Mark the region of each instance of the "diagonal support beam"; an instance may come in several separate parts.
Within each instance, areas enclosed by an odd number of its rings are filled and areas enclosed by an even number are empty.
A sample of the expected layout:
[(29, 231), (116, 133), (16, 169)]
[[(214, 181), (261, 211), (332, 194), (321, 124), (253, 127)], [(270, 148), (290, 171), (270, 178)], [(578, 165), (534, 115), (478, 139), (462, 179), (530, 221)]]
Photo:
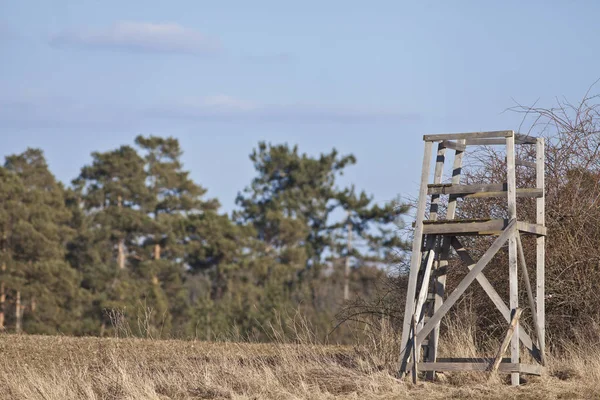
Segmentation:
[[(512, 318), (510, 309), (508, 307), (482, 272), (476, 278), (478, 282), (493, 303), (503, 316), (506, 321), (510, 323)], [(471, 270), (476, 263), (457, 237), (452, 237), (451, 244), (463, 262)], [(536, 347), (531, 338), (521, 326), (520, 339), (521, 341), (535, 359), (541, 362), (542, 358), (540, 350)]]
[(419, 323), (421, 316), (422, 310), (426, 300), (428, 292), (432, 267), (435, 257), (435, 252), (432, 248), (428, 253), (427, 258), (425, 269), (421, 286), (418, 296), (418, 298), (414, 313), (417, 323)]
[(514, 233), (516, 229), (516, 219), (512, 219), (509, 224), (503, 232), (494, 242), (456, 288), (433, 316), (429, 320), (416, 336), (418, 346), (436, 326), (436, 325), (455, 303), (487, 265), (504, 244)]
[[(537, 309), (533, 295), (532, 289), (528, 273), (524, 252), (520, 234), (517, 231), (516, 236), (518, 253), (520, 261), (521, 269), (525, 283), (534, 326), (538, 340), (538, 347), (540, 340), (542, 334), (537, 315)], [(545, 356), (544, 352), (540, 352), (541, 364), (544, 365), (546, 364)], [(523, 332), (520, 333), (523, 335)]]

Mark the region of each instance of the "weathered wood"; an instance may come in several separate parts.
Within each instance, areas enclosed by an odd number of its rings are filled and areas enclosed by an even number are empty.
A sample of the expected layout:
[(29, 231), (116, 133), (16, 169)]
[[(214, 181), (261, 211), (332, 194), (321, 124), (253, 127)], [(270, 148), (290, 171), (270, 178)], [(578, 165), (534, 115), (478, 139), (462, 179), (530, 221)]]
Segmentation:
[(533, 235), (543, 236), (547, 234), (547, 230), (546, 227), (538, 224), (535, 224), (522, 221), (518, 221), (517, 228), (520, 232), (524, 233), (535, 234)]
[(502, 356), (506, 351), (512, 339), (514, 332), (523, 310), (519, 308), (517, 308), (507, 330), (506, 335), (503, 341), (500, 346), (493, 363), (491, 365), (490, 369), (492, 373), (497, 372), (499, 366), (502, 360)]
[[(437, 312), (443, 303), (443, 299), (445, 291), (445, 287), (447, 278), (447, 269), (450, 247), (451, 245), (449, 237), (442, 237), (442, 247), (438, 269), (442, 273), (438, 273), (435, 277), (434, 284), (434, 290), (435, 296), (433, 313)], [(462, 166), (465, 144), (465, 139), (461, 139), (457, 140), (457, 146), (453, 163), (451, 184), (455, 185), (459, 185), (461, 180)], [(438, 322), (431, 334), (431, 347), (429, 353), (429, 357), (427, 361), (432, 362), (436, 362), (439, 343), (440, 323)], [(448, 203), (446, 216), (447, 220), (452, 220), (455, 218), (457, 202), (457, 197), (450, 194)], [(434, 380), (435, 376), (435, 371), (431, 371), (429, 378)]]
[[(505, 146), (506, 143), (504, 138), (475, 138), (473, 139), (467, 139), (465, 145), (468, 146), (494, 146), (498, 145)], [(515, 144), (532, 144), (532, 138), (523, 136), (524, 135), (515, 134)]]
[(428, 184), (428, 194), (466, 194), (479, 192), (492, 191), (498, 191), (507, 190), (507, 183), (493, 184), (481, 184), (461, 185), (450, 183), (451, 184), (445, 183), (447, 184)]
[[(451, 185), (460, 185), (460, 181), (462, 172), (462, 166), (464, 154), (464, 151), (457, 150), (454, 157)], [(453, 220), (455, 217), (457, 202), (457, 197), (452, 195), (449, 198), (447, 212), (447, 220)], [(462, 139), (457, 141), (457, 144), (464, 146), (465, 141), (466, 140)]]
[[(459, 236), (478, 235), (499, 235), (508, 224), (509, 219), (481, 219), (455, 220), (424, 221), (423, 234)], [(520, 232), (535, 235), (546, 235), (546, 227), (536, 224), (521, 221), (517, 221), (517, 228)]]
[[(444, 363), (486, 363), (488, 366), (495, 361), (495, 357), (441, 357), (437, 359), (437, 362)], [(501, 362), (506, 363), (510, 363), (510, 357), (505, 357), (501, 359)]]
[[(536, 273), (536, 293), (538, 298), (534, 299), (519, 233), (536, 235), (537, 272), (541, 268), (539, 258), (541, 238), (546, 234), (545, 224), (539, 222), (540, 200), (544, 200), (544, 191), (538, 176), (535, 188), (516, 188), (517, 164), (530, 168), (535, 165), (528, 161), (516, 159), (515, 144), (537, 144), (536, 173), (540, 176), (540, 140), (510, 131), (494, 131), (422, 136), (426, 143), (438, 142), (438, 155), (433, 185), (427, 185), (423, 194), (423, 178), (418, 203), (427, 195), (431, 195), (430, 221), (418, 218), (414, 225), (416, 231), (420, 228), (421, 239), (418, 248), (414, 242), (408, 283), (410, 292), (411, 279), (415, 280), (411, 295), (407, 297), (406, 312), (409, 304), (414, 307), (414, 314), (410, 317), (409, 326), (412, 330), (411, 340), (404, 340), (405, 332), (410, 336), (411, 330), (406, 328), (407, 316), (405, 311), (400, 372), (407, 373), (409, 365), (416, 375), (417, 368), (431, 376), (430, 372), (447, 370), (437, 357), (437, 346), (440, 322), (473, 281), (477, 280), (509, 323), (516, 314), (511, 337), (505, 340), (504, 351), (510, 341), (511, 351), (510, 362), (502, 362), (503, 350), (493, 362), (447, 362), (453, 368), (468, 370), (476, 364), (475, 370), (484, 370), (498, 364), (498, 370), (510, 373), (513, 386), (520, 383), (519, 373), (541, 373), (542, 367), (520, 364), (519, 346), (521, 341), (537, 360), (543, 359), (537, 347), (542, 347), (544, 333), (540, 334), (541, 324), (535, 322), (539, 316), (540, 288), (539, 273)], [(486, 145), (491, 144), (506, 144), (506, 184), (488, 185), (460, 185), (460, 167), (456, 181), (454, 170), (452, 184), (441, 184), (440, 173), (443, 169), (444, 151), (448, 148), (454, 149), (461, 157), (467, 145)], [(489, 197), (507, 198), (508, 219), (453, 220), (458, 198), (485, 198)], [(509, 306), (503, 301), (482, 272), (499, 249), (508, 244), (509, 276)], [(453, 292), (444, 300), (445, 283), (449, 251), (454, 242), (463, 250), (461, 258), (469, 271)], [(521, 326), (518, 318), (521, 313), (518, 302), (518, 281), (519, 265), (526, 281), (529, 304), (534, 314), (534, 324), (539, 343), (534, 343)], [(465, 235), (499, 235), (479, 260), (475, 264), (456, 237)], [(517, 197), (537, 198), (536, 224), (518, 220)], [(447, 221), (438, 221), (440, 195), (450, 195)], [(422, 178), (429, 174), (429, 165), (422, 170)], [(429, 293), (429, 282), (433, 279), (433, 290)], [(423, 363), (419, 354), (422, 347), (424, 352)], [(433, 300), (433, 308), (424, 305)], [(541, 170), (543, 176), (543, 148)], [(421, 282), (417, 297), (417, 283)], [(418, 276), (411, 277), (413, 270)], [(443, 286), (437, 285), (442, 280)], [(410, 363), (411, 352), (413, 359)]]
[(412, 345), (413, 361), (412, 372), (412, 376), (413, 384), (417, 384), (418, 374), (418, 367), (419, 357), (417, 351), (418, 346), (417, 345), (416, 340), (415, 342), (414, 337), (416, 334), (416, 318), (413, 314), (412, 321), (413, 336)]
[[(537, 313), (538, 323), (540, 327), (540, 333), (538, 338), (540, 350), (545, 360), (545, 236), (538, 236), (536, 240), (536, 285)], [(536, 143), (536, 187), (545, 191), (545, 150), (544, 138), (537, 138)], [(537, 199), (536, 204), (536, 224), (545, 228), (545, 192), (543, 197)]]
[[(471, 185), (435, 184), (428, 185), (428, 195), (436, 195), (453, 194), (462, 197), (469, 198), (492, 197), (507, 197), (507, 183), (503, 184), (475, 184)], [(518, 188), (516, 191), (518, 197), (541, 197), (543, 194), (541, 190), (537, 188)]]
[[(443, 143), (438, 143), (438, 147), (434, 172), (434, 184), (440, 184), (443, 179), (443, 170), (445, 159), (445, 154), (446, 148)], [(438, 219), (439, 201), (439, 195), (432, 195), (431, 200), (430, 208), (429, 219), (434, 221)]]
[(423, 236), (423, 223), (425, 212), (427, 197), (427, 185), (430, 168), (432, 152), (432, 142), (425, 142), (424, 149), (419, 197), (416, 216), (416, 222), (412, 247), (411, 259), (407, 289), (407, 299), (405, 305), (404, 317), (402, 329), (401, 346), (401, 373), (405, 372), (404, 366), (408, 360), (410, 352), (406, 351), (409, 344), (412, 317), (415, 304), (415, 298), (418, 275), (421, 264), (421, 251)]
[(506, 142), (504, 138), (495, 138), (481, 139), (478, 138), (474, 139), (467, 139), (465, 143), (467, 147), (468, 146), (487, 146), (500, 145), (505, 146)]
[[(476, 279), (482, 288), (503, 316), (507, 322), (511, 322), (511, 311), (494, 288), (482, 272)], [(475, 262), (461, 243), (459, 239), (455, 237), (452, 237), (452, 245), (463, 263), (471, 270), (475, 264)], [(535, 345), (530, 337), (521, 326), (520, 335), (520, 339), (524, 346), (529, 351), (533, 358), (541, 362), (540, 351)]]
[[(529, 276), (526, 262), (522, 243), (521, 238), (518, 231), (516, 234), (518, 254), (520, 260), (521, 270), (525, 284), (532, 316), (535, 332), (538, 339), (538, 347), (542, 347), (540, 346), (539, 339), (541, 335), (540, 325), (539, 325), (535, 301), (533, 294)], [(542, 352), (540, 353), (542, 365), (546, 365), (545, 354)]]
[(497, 238), (467, 275), (463, 279), (438, 310), (429, 320), (417, 335), (417, 344), (422, 342), (435, 326), (454, 304), (469, 286), (483, 270), (506, 241), (514, 234), (516, 226), (516, 221), (512, 220), (509, 225), (501, 235)]
[(422, 311), (423, 306), (425, 302), (429, 290), (430, 276), (435, 256), (435, 252), (432, 248), (428, 253), (427, 258), (425, 269), (423, 274), (423, 278), (417, 301), (414, 312), (416, 320), (419, 322)]
[(464, 151), (466, 148), (465, 144), (453, 141), (448, 140), (444, 140), (440, 143), (442, 143), (444, 147), (449, 149), (461, 151)]
[(506, 183), (507, 187), (508, 207), (508, 213), (509, 219), (517, 219), (516, 196), (516, 180), (515, 157), (515, 149), (514, 136), (508, 136), (506, 139), (506, 148), (507, 170), (507, 181)]
[[(425, 362), (423, 363), (418, 363), (418, 370), (423, 372), (428, 371), (464, 372), (466, 371), (485, 372), (489, 369), (489, 362), (477, 362), (471, 363), (455, 362)], [(542, 375), (543, 370), (542, 366), (519, 363), (503, 363), (505, 362), (499, 364), (498, 372), (503, 373), (519, 373), (531, 375)], [(412, 368), (412, 363), (410, 363), (408, 367)]]
[(504, 131), (496, 131), (480, 132), (458, 133), (444, 134), (424, 135), (423, 138), (424, 141), (433, 141), (448, 140), (467, 139), (490, 138), (502, 138), (512, 136), (514, 135), (514, 131), (510, 130)]
[(425, 223), (423, 229), (423, 234), (448, 235), (496, 235), (501, 233), (508, 224), (508, 220), (502, 219), (477, 222), (455, 220), (455, 221), (446, 220), (437, 223), (429, 222)]
[(536, 139), (538, 138), (523, 134), (515, 133), (514, 136), (516, 143), (521, 144), (536, 144), (537, 140)]
[[(495, 192), (493, 191), (491, 192), (483, 192), (470, 194), (466, 194), (460, 197), (467, 198), (496, 198), (507, 197), (507, 191), (499, 191)], [(538, 198), (542, 196), (542, 192), (536, 188), (518, 188), (515, 195), (519, 198)]]
[[(515, 143), (515, 136), (509, 136), (506, 140), (507, 178), (508, 196), (507, 194), (508, 212), (509, 218), (516, 220), (517, 216), (516, 191)], [(518, 276), (516, 230), (514, 230), (508, 239), (509, 245), (509, 307), (514, 313), (518, 307)], [(517, 320), (511, 340), (511, 359), (512, 363), (519, 363), (520, 359), (519, 336), (519, 325)], [(511, 374), (511, 382), (513, 386), (518, 386), (520, 382), (519, 372)]]

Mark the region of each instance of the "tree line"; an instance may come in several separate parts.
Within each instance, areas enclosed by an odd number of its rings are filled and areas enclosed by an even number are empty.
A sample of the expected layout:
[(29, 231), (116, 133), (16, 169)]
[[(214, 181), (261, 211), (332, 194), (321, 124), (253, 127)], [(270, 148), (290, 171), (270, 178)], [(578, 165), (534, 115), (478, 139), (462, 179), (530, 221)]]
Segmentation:
[(296, 145), (259, 143), (249, 156), (256, 176), (236, 197), (236, 210), (229, 214), (222, 212), (219, 199), (207, 197), (207, 189), (193, 181), (181, 161), (183, 151), (177, 138), (139, 135), (132, 144), (104, 152), (92, 152), (90, 162), (68, 186), (58, 181), (50, 170), (41, 149), (27, 148), (23, 153), (7, 156), (0, 170), (0, 330), (30, 333), (109, 336), (117, 327), (117, 319), (139, 322), (131, 325), (133, 333), (158, 337), (192, 337), (211, 340), (233, 333), (263, 338), (282, 316), (292, 315), (299, 310), (322, 336), (328, 334), (335, 316), (345, 302), (358, 297), (373, 298), (379, 281), (387, 276), (382, 266), (396, 263), (406, 246), (396, 233), (395, 221), (408, 211), (406, 206), (393, 202), (377, 205), (372, 196), (351, 186), (340, 186), (339, 177), (357, 161), (353, 155), (340, 155), (335, 149), (317, 156), (300, 153)]

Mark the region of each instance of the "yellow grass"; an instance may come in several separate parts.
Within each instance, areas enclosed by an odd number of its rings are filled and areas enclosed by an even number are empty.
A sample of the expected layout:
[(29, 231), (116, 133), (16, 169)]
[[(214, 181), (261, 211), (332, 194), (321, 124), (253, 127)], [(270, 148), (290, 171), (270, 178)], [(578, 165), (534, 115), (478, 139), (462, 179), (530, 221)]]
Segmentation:
[[(0, 351), (2, 362), (0, 369), (0, 399), (40, 399), (48, 400), (81, 399), (344, 399), (583, 399), (600, 398), (600, 349), (580, 350), (573, 345), (562, 357), (552, 357), (546, 376), (529, 378), (519, 389), (508, 386), (503, 379), (490, 379), (487, 374), (462, 374), (446, 375), (442, 382), (411, 384), (393, 377), (391, 346), (381, 341), (354, 347), (290, 344), (212, 343), (191, 341), (103, 338), (88, 338), (0, 335)], [(453, 354), (470, 355), (474, 350), (469, 338), (456, 334), (447, 346), (452, 346)]]

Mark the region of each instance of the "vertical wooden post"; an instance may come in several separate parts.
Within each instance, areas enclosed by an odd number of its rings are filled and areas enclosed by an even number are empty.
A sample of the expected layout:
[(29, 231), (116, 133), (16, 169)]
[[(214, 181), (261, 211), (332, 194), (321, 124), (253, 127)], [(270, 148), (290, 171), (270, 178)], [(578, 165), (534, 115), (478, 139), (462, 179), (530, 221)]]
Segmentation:
[[(413, 363), (412, 374), (412, 378), (413, 384), (417, 384), (418, 376), (418, 361), (417, 345), (415, 340), (413, 340), (412, 343)], [(416, 335), (416, 318), (414, 314), (412, 317), (412, 323), (413, 337), (417, 336)]]
[[(442, 182), (443, 176), (443, 169), (445, 161), (445, 154), (446, 148), (442, 141), (438, 145), (433, 181), (434, 184), (438, 184)], [(429, 220), (438, 220), (439, 205), (440, 201), (439, 202), (440, 194), (435, 194), (431, 196), (431, 202)]]
[[(509, 219), (514, 221), (517, 217), (516, 198), (516, 180), (515, 157), (515, 139), (514, 133), (506, 138), (507, 181), (508, 211)], [(513, 317), (518, 305), (518, 277), (517, 248), (516, 229), (509, 238), (509, 286), (510, 297), (509, 306)], [(519, 350), (519, 323), (517, 321), (511, 341), (511, 363), (520, 363)], [(520, 382), (519, 372), (513, 372), (511, 375), (511, 382), (513, 386), (518, 386)]]
[(405, 373), (408, 359), (410, 354), (409, 341), (414, 310), (417, 280), (421, 263), (422, 254), (421, 252), (423, 236), (423, 223), (425, 212), (427, 197), (427, 186), (430, 168), (432, 151), (432, 141), (426, 141), (425, 143), (418, 203), (416, 217), (414, 236), (412, 246), (412, 251), (404, 316), (402, 329), (401, 348), (401, 366), (400, 370), (401, 374)]
[[(537, 318), (540, 329), (539, 340), (538, 345), (540, 349), (542, 360), (545, 360), (545, 236), (538, 236), (536, 240), (536, 288)], [(536, 223), (545, 226), (545, 147), (544, 138), (537, 138), (536, 143), (536, 187), (543, 190), (543, 196), (536, 200)]]

